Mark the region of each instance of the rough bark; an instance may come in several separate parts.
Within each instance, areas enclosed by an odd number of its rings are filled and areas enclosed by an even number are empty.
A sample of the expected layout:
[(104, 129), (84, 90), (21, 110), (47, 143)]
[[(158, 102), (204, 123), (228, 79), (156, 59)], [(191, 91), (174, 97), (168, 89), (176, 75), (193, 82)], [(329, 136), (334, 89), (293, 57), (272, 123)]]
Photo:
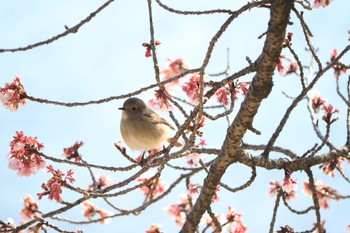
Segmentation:
[(226, 170), (232, 163), (236, 162), (242, 139), (249, 127), (250, 127), (263, 99), (267, 97), (271, 91), (273, 84), (272, 78), (275, 67), (276, 61), (280, 54), (285, 36), (290, 13), (294, 0), (272, 0), (270, 10), (270, 18), (263, 50), (261, 54), (254, 64), (256, 68), (257, 72), (254, 77), (248, 94), (242, 104), (239, 111), (231, 125), (228, 129), (227, 134), (222, 146), (220, 153), (215, 161), (211, 166), (208, 175), (205, 180), (200, 194), (191, 211), (188, 215), (185, 223), (180, 232), (185, 233), (195, 232), (203, 214), (207, 211), (210, 206), (212, 197), (218, 184)]

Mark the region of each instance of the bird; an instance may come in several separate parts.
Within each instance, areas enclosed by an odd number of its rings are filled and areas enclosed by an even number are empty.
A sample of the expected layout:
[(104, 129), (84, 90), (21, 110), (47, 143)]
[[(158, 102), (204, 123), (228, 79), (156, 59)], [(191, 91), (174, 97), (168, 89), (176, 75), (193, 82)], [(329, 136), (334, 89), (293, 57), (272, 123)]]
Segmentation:
[[(162, 145), (164, 149), (163, 143), (166, 141), (171, 142), (171, 139), (167, 133), (171, 130), (175, 130), (173, 126), (163, 118), (161, 117), (148, 106), (146, 105), (144, 101), (136, 97), (132, 97), (127, 99), (119, 109), (122, 110), (122, 117), (120, 123), (120, 129), (122, 137), (125, 142), (130, 149), (134, 150), (143, 151), (142, 160), (145, 152), (154, 149), (159, 149)], [(180, 147), (182, 143), (175, 142), (174, 146)]]

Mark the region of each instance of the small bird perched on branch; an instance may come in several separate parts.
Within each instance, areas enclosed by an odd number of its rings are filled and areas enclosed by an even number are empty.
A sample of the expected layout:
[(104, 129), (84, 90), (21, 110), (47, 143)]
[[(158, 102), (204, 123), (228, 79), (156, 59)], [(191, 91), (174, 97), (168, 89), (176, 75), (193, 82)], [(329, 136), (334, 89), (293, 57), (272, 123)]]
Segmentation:
[[(143, 100), (133, 97), (128, 99), (124, 102), (123, 107), (119, 108), (122, 112), (122, 116), (120, 124), (120, 130), (123, 138), (126, 144), (133, 150), (144, 151), (142, 158), (143, 160), (144, 153), (152, 149), (156, 149), (162, 146), (165, 140), (169, 142), (172, 141), (168, 134), (169, 130), (170, 129), (175, 131), (174, 127), (163, 118), (161, 117), (145, 104)], [(174, 146), (182, 146), (182, 144), (178, 142), (175, 142)]]

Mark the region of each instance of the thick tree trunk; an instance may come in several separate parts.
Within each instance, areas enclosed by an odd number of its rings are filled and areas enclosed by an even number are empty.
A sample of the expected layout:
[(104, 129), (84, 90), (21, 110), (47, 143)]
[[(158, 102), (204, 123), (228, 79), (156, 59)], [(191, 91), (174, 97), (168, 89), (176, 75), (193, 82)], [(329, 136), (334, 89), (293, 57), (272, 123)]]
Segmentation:
[(209, 207), (215, 190), (227, 168), (233, 163), (237, 161), (236, 157), (239, 153), (239, 148), (243, 137), (247, 130), (251, 125), (256, 114), (263, 99), (267, 97), (271, 91), (273, 84), (272, 78), (275, 67), (276, 61), (280, 55), (286, 32), (286, 28), (289, 21), (290, 12), (293, 5), (294, 0), (271, 0), (270, 16), (265, 43), (261, 54), (255, 63), (257, 72), (253, 80), (248, 93), (238, 113), (228, 130), (219, 155), (215, 161), (211, 166), (208, 175), (205, 180), (200, 194), (190, 213), (188, 215), (185, 223), (180, 232), (185, 233), (195, 232), (202, 217)]

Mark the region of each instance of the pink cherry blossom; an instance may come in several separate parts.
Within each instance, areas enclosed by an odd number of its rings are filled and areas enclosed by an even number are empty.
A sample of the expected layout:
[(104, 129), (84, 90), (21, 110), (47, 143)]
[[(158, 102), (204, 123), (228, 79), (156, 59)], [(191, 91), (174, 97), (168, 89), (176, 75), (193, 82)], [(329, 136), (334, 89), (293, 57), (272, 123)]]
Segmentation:
[(321, 107), (324, 108), (326, 107), (328, 102), (327, 99), (323, 98), (321, 98), (320, 92), (317, 90), (313, 89), (309, 91), (307, 95), (308, 95), (309, 101), (310, 101), (309, 104), (315, 113), (318, 113)]
[(37, 217), (39, 212), (39, 206), (38, 202), (34, 201), (34, 199), (28, 194), (23, 197), (24, 208), (21, 210), (20, 214), (24, 220), (29, 220)]
[(283, 192), (283, 194), (286, 201), (289, 201), (297, 198), (296, 189), (297, 191), (297, 185), (296, 181), (291, 178), (289, 177), (291, 176), (286, 176), (282, 184), (280, 182), (276, 181), (270, 181), (269, 184), (268, 193), (267, 191), (268, 196), (272, 197), (276, 196), (279, 192), (281, 189)]
[(21, 131), (17, 131), (13, 139), (10, 143), (10, 151), (8, 157), (9, 162), (8, 166), (10, 169), (17, 170), (17, 174), (21, 176), (28, 176), (36, 173), (40, 169), (46, 168), (46, 163), (44, 159), (40, 156), (39, 151), (44, 147), (42, 143), (38, 142), (36, 137), (27, 136)]
[(102, 218), (104, 218), (99, 222), (102, 224), (108, 224), (110, 223), (112, 219), (111, 218), (107, 218), (112, 215), (112, 212), (106, 210), (100, 209), (98, 209), (97, 212), (100, 216)]
[(289, 67), (287, 69), (286, 75), (291, 74), (296, 72), (299, 67), (297, 62), (296, 61), (292, 61), (291, 63), (290, 61)]
[[(334, 71), (334, 77), (338, 79), (341, 74), (346, 74), (348, 68), (342, 64), (338, 61), (339, 62), (335, 62), (332, 66)], [(338, 54), (338, 50), (337, 49), (333, 49), (332, 53), (331, 51), (330, 61), (325, 63), (328, 65), (330, 64), (337, 58)]]
[(296, 195), (297, 187), (297, 182), (293, 179), (289, 176), (291, 175), (286, 175), (286, 176), (283, 182), (282, 187), (281, 187), (284, 192), (283, 194), (286, 201), (289, 201), (297, 198), (297, 193)]
[[(202, 128), (205, 124), (205, 121), (206, 119), (203, 115), (199, 120), (197, 124), (197, 130), (196, 134), (200, 137), (202, 136), (203, 132), (198, 129)], [(186, 128), (186, 133), (190, 133), (191, 132), (194, 130), (194, 126), (192, 120), (191, 122)], [(197, 121), (198, 117), (197, 116), (195, 120)]]
[(62, 189), (65, 188), (68, 183), (68, 182), (73, 183), (75, 180), (75, 175), (72, 169), (66, 172), (59, 170), (55, 170), (51, 165), (46, 168), (48, 168), (48, 172), (52, 174), (52, 178), (47, 181), (47, 183), (43, 183), (41, 187), (45, 190), (44, 192), (40, 193), (37, 194), (40, 200), (43, 196), (48, 195), (49, 200), (50, 199), (54, 199), (58, 202), (62, 202), (62, 198), (61, 193), (62, 195)]
[[(151, 194), (152, 198), (154, 198), (162, 194), (168, 189), (169, 185), (160, 178), (157, 180), (155, 179), (151, 181), (148, 185), (144, 185), (139, 189), (143, 192), (145, 197), (148, 197), (151, 190), (153, 190), (153, 193)], [(155, 175), (151, 172), (145, 172), (139, 177), (135, 180), (139, 183), (145, 183), (149, 181), (149, 179), (153, 177)], [(156, 185), (156, 187), (155, 188), (152, 186)]]
[(113, 183), (113, 181), (110, 176), (106, 175), (99, 175), (95, 177), (96, 183), (97, 184), (93, 184), (89, 185), (88, 191), (89, 190), (102, 189), (112, 185)]
[(92, 220), (95, 215), (95, 214), (99, 214), (101, 218), (105, 218), (100, 221), (101, 224), (106, 224), (110, 223), (111, 220), (112, 219), (107, 217), (112, 215), (112, 212), (104, 210), (96, 206), (92, 203), (88, 201), (85, 201), (81, 203), (81, 205), (84, 209), (83, 211), (83, 215), (90, 220)]
[[(216, 230), (215, 227), (215, 223), (214, 225), (213, 220), (211, 216), (207, 215), (205, 217), (206, 224), (211, 227), (215, 230)], [(215, 217), (217, 221), (218, 221), (220, 225), (223, 225), (225, 222), (225, 218), (222, 214), (218, 213), (219, 214), (215, 214)], [(218, 231), (213, 231), (216, 232)]]
[(161, 233), (161, 229), (160, 231), (161, 225), (159, 224), (152, 224), (149, 229), (146, 230), (146, 233)]
[(335, 177), (335, 172), (334, 172), (337, 167), (340, 171), (343, 171), (343, 168), (342, 163), (345, 161), (350, 161), (345, 158), (341, 157), (339, 157), (327, 162), (323, 163), (320, 167), (323, 172), (327, 175), (333, 177)]
[(313, 8), (319, 8), (320, 6), (325, 7), (327, 7), (330, 3), (332, 0), (315, 0)]
[(324, 120), (327, 124), (331, 124), (335, 122), (337, 119), (338, 121), (338, 117), (332, 118), (333, 114), (335, 113), (339, 113), (339, 110), (334, 108), (333, 107), (330, 103), (328, 106), (324, 106), (324, 110), (325, 112), (323, 118), (322, 116), (322, 120)]
[(199, 142), (198, 146), (201, 146), (203, 149), (207, 144), (205, 140), (205, 139), (200, 138), (200, 142)]
[(155, 110), (165, 111), (169, 111), (173, 110), (173, 104), (169, 101), (169, 97), (171, 97), (170, 93), (168, 91), (165, 87), (166, 86), (160, 86), (158, 90), (155, 91), (155, 94), (153, 98), (148, 101), (148, 104)]
[(230, 97), (232, 90), (230, 89), (234, 89), (234, 94), (233, 92), (234, 98), (236, 101), (238, 98), (238, 94), (241, 93), (241, 95), (245, 96), (248, 92), (249, 89), (248, 89), (251, 82), (241, 82), (237, 80), (235, 83), (230, 82), (225, 86), (217, 90), (215, 94), (217, 98), (217, 101), (222, 104), (227, 105), (229, 104), (231, 99)]
[(297, 189), (297, 182), (291, 178), (290, 177), (286, 177), (283, 182), (282, 186), (282, 190), (287, 193), (289, 193), (293, 191), (295, 192)]
[(238, 80), (235, 84), (235, 98), (237, 98), (237, 96), (236, 96), (239, 91), (241, 91), (241, 94), (245, 96), (245, 94), (246, 96), (249, 90), (249, 87), (251, 83), (250, 81), (248, 82), (238, 82)]
[(237, 222), (236, 225), (235, 229), (232, 229), (228, 232), (231, 233), (248, 233), (249, 228), (244, 224), (241, 222)]
[[(188, 65), (181, 59), (179, 58), (175, 60), (171, 59), (168, 59), (168, 62), (165, 69), (160, 72), (162, 80), (166, 80), (171, 78), (182, 73), (186, 70), (188, 69)], [(179, 79), (176, 80), (171, 82), (166, 85), (170, 87), (174, 86), (178, 86), (179, 82)]]
[(187, 160), (187, 164), (189, 164), (191, 166), (197, 166), (201, 160), (202, 155), (197, 153), (193, 153), (186, 155)]
[(76, 142), (73, 146), (69, 147), (63, 149), (63, 153), (66, 158), (67, 159), (69, 160), (74, 159), (76, 163), (81, 161), (81, 155), (78, 151), (79, 148), (85, 144), (81, 141), (80, 142)]
[[(326, 220), (323, 219), (321, 222), (321, 227), (322, 231), (320, 232), (319, 231), (317, 227), (312, 233), (326, 233), (325, 229), (326, 231), (325, 226)], [(316, 223), (312, 224), (315, 226), (316, 226)]]
[(142, 43), (142, 46), (146, 48), (145, 57), (151, 57), (152, 56), (151, 49), (151, 45), (148, 43)]
[(164, 208), (166, 212), (176, 219), (175, 220), (175, 221), (177, 225), (181, 227), (185, 222), (187, 213), (191, 210), (191, 206), (189, 201), (188, 199), (188, 195), (182, 193), (179, 195), (179, 199), (177, 203), (178, 204), (172, 204)]
[(281, 188), (281, 186), (280, 182), (276, 181), (270, 181), (269, 184), (269, 186), (267, 194), (268, 196), (273, 197), (277, 195)]
[(281, 55), (276, 61), (276, 66), (277, 70), (281, 76), (285, 76), (286, 75), (288, 70), (287, 69), (283, 63), (284, 63), (284, 59)]
[[(235, 209), (230, 206), (229, 205), (227, 216), (226, 214), (226, 219), (228, 223), (229, 221), (229, 232), (232, 233), (246, 233), (248, 232), (248, 228), (243, 222), (243, 214), (239, 213), (237, 213)], [(234, 223), (236, 224), (233, 224)]]
[[(339, 192), (328, 185), (319, 180), (316, 180), (314, 184), (315, 186), (316, 191), (316, 195), (318, 199), (319, 204), (321, 208), (327, 209), (329, 208), (329, 204), (331, 200), (339, 200), (338, 196), (339, 194)], [(309, 183), (308, 181), (305, 181), (303, 187), (303, 192), (308, 196), (312, 196), (312, 192), (310, 188)]]
[(197, 198), (198, 196), (202, 187), (201, 185), (197, 184), (189, 184), (188, 189), (188, 196), (192, 198), (192, 200), (198, 199)]
[(17, 111), (19, 105), (25, 106), (25, 99), (26, 93), (19, 77), (18, 76), (14, 76), (13, 78), (13, 82), (11, 83), (6, 83), (4, 88), (0, 88), (0, 100), (3, 104), (5, 108), (9, 109), (11, 111)]
[(197, 103), (199, 99), (200, 83), (200, 76), (197, 74), (193, 74), (189, 81), (185, 83), (182, 87), (182, 89), (186, 94), (189, 98), (189, 101), (192, 103)]
[(224, 104), (224, 105), (228, 105), (230, 101), (229, 97), (231, 93), (228, 87), (223, 87), (219, 89), (215, 92), (215, 93), (218, 102)]

